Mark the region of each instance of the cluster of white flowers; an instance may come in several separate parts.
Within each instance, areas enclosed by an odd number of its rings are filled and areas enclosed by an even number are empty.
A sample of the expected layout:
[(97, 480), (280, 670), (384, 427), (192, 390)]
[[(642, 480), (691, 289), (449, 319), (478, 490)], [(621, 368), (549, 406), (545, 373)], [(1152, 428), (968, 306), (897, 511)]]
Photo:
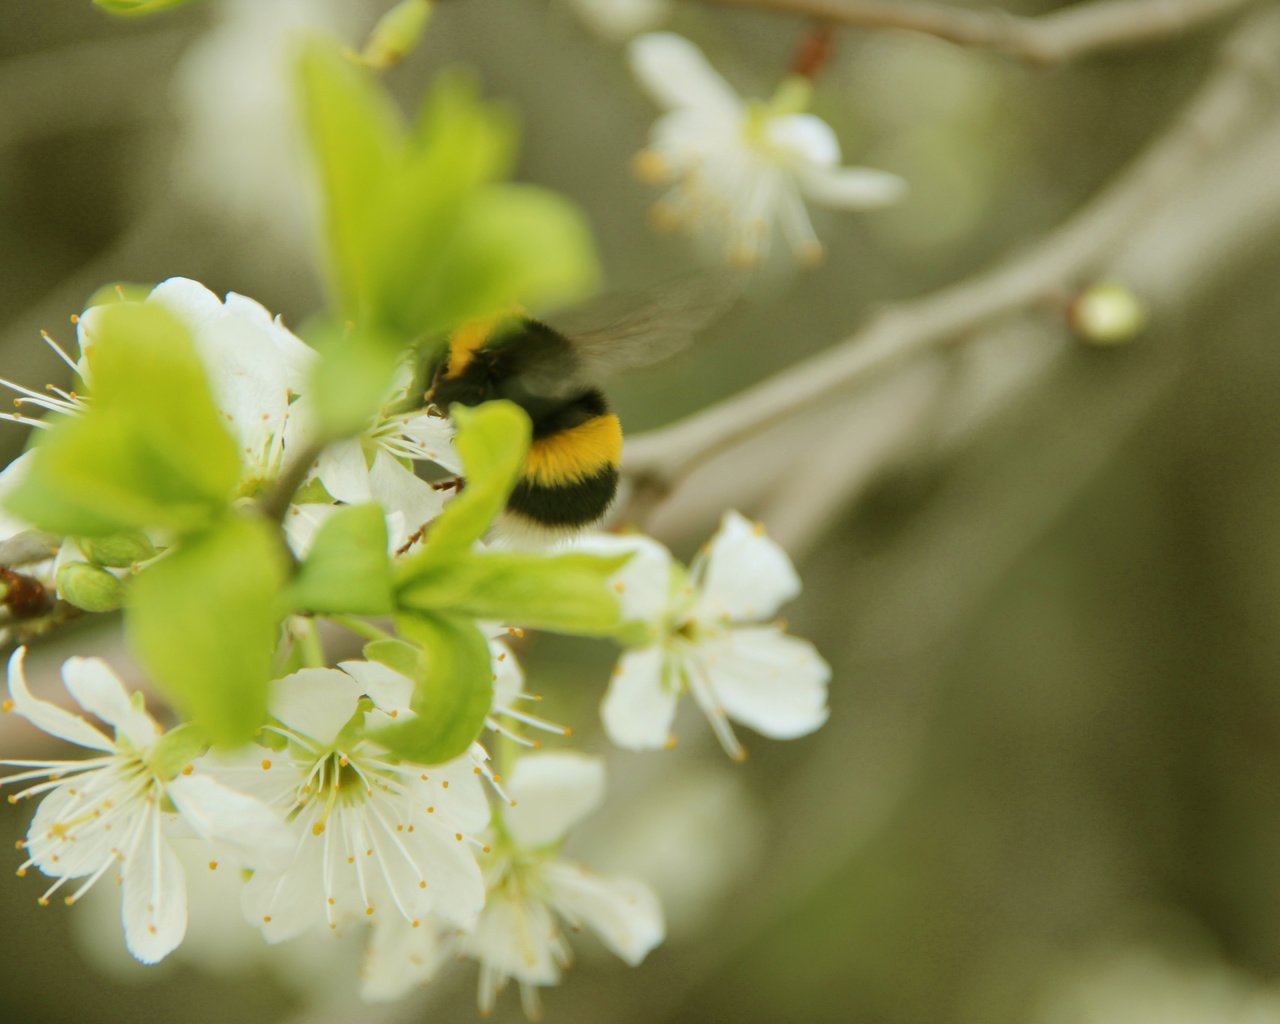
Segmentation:
[[(664, 916), (653, 892), (638, 880), (597, 875), (559, 854), (566, 835), (604, 797), (604, 762), (569, 750), (541, 751), (530, 728), (567, 738), (571, 731), (529, 714), (521, 667), (508, 644), (491, 639), (493, 695), (485, 726), (493, 736), (447, 764), (415, 764), (378, 741), (379, 729), (415, 718), (414, 681), (378, 661), (356, 660), (300, 668), (272, 682), (268, 720), (244, 750), (209, 750), (187, 725), (151, 714), (101, 659), (72, 657), (62, 667), (62, 680), (83, 716), (32, 695), (20, 647), (9, 661), (7, 710), (54, 737), (90, 750), (88, 758), (4, 760), (13, 803), (38, 800), (19, 875), (34, 867), (53, 880), (39, 901), (63, 891), (71, 904), (109, 875), (121, 886), (127, 949), (144, 964), (159, 961), (181, 944), (189, 924), (186, 873), (195, 863), (238, 878), (243, 916), (272, 944), (307, 934), (367, 933), (362, 995), (371, 1000), (397, 999), (457, 956), (479, 961), (481, 1009), (513, 978), (529, 1015), (538, 1013), (538, 988), (557, 983), (572, 954), (564, 931), (586, 927), (627, 963), (638, 964), (665, 936)], [(627, 648), (601, 705), (605, 731), (619, 746), (636, 749), (669, 747), (679, 695), (689, 691), (729, 755), (744, 756), (729, 719), (772, 737), (799, 736), (824, 722), (829, 669), (812, 647), (768, 621), (800, 588), (789, 559), (756, 525), (732, 512), (688, 571), (657, 543), (641, 536), (588, 536), (571, 543), (584, 553), (630, 556), (612, 580), (625, 623), (619, 637)], [(195, 282), (172, 278), (148, 295), (186, 327), (207, 373), (214, 404), (241, 448), (240, 501), (263, 494), (306, 440), (312, 419), (306, 389), (317, 354), (257, 303), (235, 294), (223, 301)], [(461, 471), (447, 418), (405, 400), (413, 376), (406, 371), (362, 436), (324, 448), (284, 523), (289, 541), (302, 557), (321, 522), (345, 504), (376, 502), (386, 515), (390, 555), (412, 550), (449, 498), (413, 472), (417, 460), (454, 475)], [(86, 391), (21, 392), (21, 400), (60, 415), (81, 416), (94, 402), (88, 361), (102, 313), (95, 307), (78, 319), (79, 358), (68, 356)], [(23, 569), (57, 596), (58, 566), (83, 555), (75, 539), (66, 539), (52, 559)], [(0, 474), (0, 497), (29, 471), (28, 454)], [(11, 542), (26, 526), (10, 518), (0, 524), (0, 542)], [(121, 578), (146, 568), (140, 564), (113, 567)], [(156, 535), (153, 546), (162, 558), (167, 538)]]

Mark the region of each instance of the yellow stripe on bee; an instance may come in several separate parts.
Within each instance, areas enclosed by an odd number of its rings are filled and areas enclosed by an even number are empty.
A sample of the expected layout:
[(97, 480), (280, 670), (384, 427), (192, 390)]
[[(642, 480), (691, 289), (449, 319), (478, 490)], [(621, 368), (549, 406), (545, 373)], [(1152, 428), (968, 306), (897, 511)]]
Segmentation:
[(467, 322), (455, 329), (449, 338), (449, 357), (445, 375), (446, 379), (455, 379), (462, 375), (475, 358), (476, 353), (488, 343), (498, 325), (504, 321), (523, 314), (523, 310), (517, 308), (475, 319)]
[(556, 487), (583, 480), (620, 463), (622, 448), (622, 434), (619, 421), (614, 414), (595, 416), (581, 424), (533, 441), (528, 454), (524, 475), (528, 482), (546, 487)]
[(449, 365), (444, 367), (444, 379), (455, 380), (460, 377), (475, 360), (476, 354), (493, 338), (494, 330), (499, 324), (525, 314), (521, 307), (515, 306), (506, 310), (474, 320), (469, 320), (449, 336)]

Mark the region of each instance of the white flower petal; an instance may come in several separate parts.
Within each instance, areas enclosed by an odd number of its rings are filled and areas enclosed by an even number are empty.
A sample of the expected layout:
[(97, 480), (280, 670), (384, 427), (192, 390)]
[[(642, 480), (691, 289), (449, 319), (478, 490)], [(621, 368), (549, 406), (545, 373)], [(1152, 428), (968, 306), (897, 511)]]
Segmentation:
[(278, 680), (272, 685), (271, 712), (292, 729), (309, 737), (322, 745), (330, 744), (353, 715), (362, 692), (360, 685), (345, 673), (336, 669), (306, 668)]
[(348, 439), (327, 445), (317, 461), (316, 476), (334, 499), (351, 504), (367, 503), (371, 496), (369, 478), (369, 469), (361, 442), (357, 439)]
[(584, 553), (606, 557), (629, 555), (629, 559), (613, 576), (613, 586), (621, 608), (623, 620), (657, 623), (666, 618), (671, 609), (674, 560), (666, 548), (654, 540), (639, 534), (622, 536), (597, 534), (583, 537), (574, 542), (574, 549)]
[(315, 926), (324, 927), (325, 891), (322, 880), (322, 843), (311, 841), (313, 837), (305, 832), (296, 837), (295, 855), (285, 871), (256, 870), (242, 891), (242, 908), (248, 921), (260, 929), (267, 942), (272, 944), (288, 940)]
[(633, 73), (657, 103), (667, 109), (698, 108), (725, 119), (738, 119), (741, 115), (741, 100), (692, 42), (674, 33), (661, 32), (647, 34), (634, 39), (628, 47), (628, 56)]
[(65, 662), (62, 669), (62, 677), (69, 692), (82, 707), (117, 730), (117, 734), (139, 751), (146, 751), (156, 742), (162, 731), (157, 723), (145, 711), (135, 707), (121, 681), (101, 658), (72, 657)]
[(669, 664), (666, 653), (661, 647), (654, 646), (623, 654), (616, 667), (601, 708), (603, 722), (610, 739), (619, 746), (630, 749), (660, 749), (669, 743), (679, 692), (677, 679), (673, 678), (673, 665)]
[(494, 679), (493, 684), (494, 693), (492, 706), (494, 711), (500, 710), (518, 700), (524, 689), (524, 673), (514, 653), (504, 644), (499, 641), (490, 639), (489, 644)]
[(450, 923), (464, 929), (472, 928), (485, 904), (485, 888), (483, 878), (470, 845), (444, 832), (423, 814), (415, 820), (415, 848), (422, 862), (429, 869), (425, 872), (428, 884), (426, 894), (433, 912)]
[(394, 530), (390, 540), (390, 547), (394, 551), (407, 542), (410, 536), (439, 515), (444, 506), (446, 495), (418, 477), (382, 448), (375, 453), (369, 476), (369, 484), (372, 495), (388, 513), (400, 513), (403, 517), (403, 526), (396, 536)]
[(378, 662), (359, 660), (340, 662), (339, 667), (358, 683), (364, 694), (368, 696), (379, 709), (390, 714), (394, 712), (397, 717), (412, 714), (410, 705), (414, 689), (414, 682), (405, 676)]
[(769, 144), (784, 152), (791, 161), (825, 168), (838, 166), (841, 156), (839, 144), (835, 133), (827, 123), (815, 115), (801, 113), (769, 118), (764, 127), (764, 134)]
[(800, 594), (800, 581), (786, 552), (764, 534), (763, 529), (735, 511), (725, 513), (719, 530), (695, 565), (694, 574), (700, 590), (690, 616), (696, 621), (707, 625), (731, 621), (758, 621), (772, 617), (781, 605)]
[(571, 827), (598, 807), (604, 796), (604, 764), (600, 759), (572, 752), (556, 752), (526, 755), (518, 760), (505, 789), (516, 805), (506, 808), (503, 816), (509, 833), (521, 847), (535, 849), (559, 841)]
[(389, 1002), (401, 999), (415, 987), (427, 983), (436, 973), (446, 954), (435, 929), (425, 922), (416, 928), (398, 915), (386, 915), (374, 924), (361, 975), (361, 997), (370, 1002)]
[[(548, 908), (539, 901), (514, 901), (501, 891), (492, 894), (474, 930), (462, 939), (462, 948), (469, 955), (483, 962), (482, 971), (498, 972), (502, 980), (513, 976), (527, 985), (554, 985), (560, 980), (560, 953), (563, 947), (558, 928)], [(487, 1005), (482, 991), (481, 1013), (491, 1012), (493, 1005)], [(492, 990), (487, 995), (492, 1000)]]
[(902, 178), (889, 172), (864, 167), (824, 168), (813, 167), (798, 171), (798, 179), (805, 194), (813, 201), (825, 206), (842, 209), (873, 209), (895, 204), (907, 194), (907, 184)]
[(817, 730), (828, 718), (827, 687), (832, 671), (809, 642), (790, 636), (775, 626), (735, 628), (697, 645), (698, 657), (716, 697), (729, 717), (745, 724), (764, 735), (775, 738), (793, 738)]
[(309, 376), (318, 358), (318, 353), (284, 326), (280, 316), (273, 317), (258, 301), (233, 292), (226, 295), (224, 307), (228, 314), (256, 327), (269, 342), (274, 350), (280, 356), (284, 366), (286, 383), (295, 394), (300, 394), (309, 382)]
[(20, 455), (6, 466), (0, 473), (0, 539), (8, 539), (31, 528), (28, 524), (7, 514), (4, 510), (10, 495), (23, 483), (30, 472), (35, 449), (31, 449)]
[(424, 769), (416, 789), (424, 806), (432, 808), (432, 818), (439, 821), (447, 831), (477, 834), (489, 824), (491, 812), (485, 784), (475, 770), (475, 764), (469, 756), (465, 755), (448, 763)]
[(187, 904), (184, 873), (179, 860), (161, 833), (160, 813), (153, 805), (140, 827), (140, 833), (125, 857), (122, 873), (123, 891), (122, 913), (128, 950), (142, 963), (156, 963), (178, 947), (185, 934), (187, 925)]
[(555, 909), (576, 925), (586, 925), (598, 935), (608, 948), (632, 966), (638, 965), (665, 936), (665, 925), (661, 907), (653, 891), (641, 882), (632, 879), (603, 877), (589, 872), (584, 868), (565, 862), (554, 862), (544, 867), (544, 878), (551, 888), (551, 898)]
[(454, 429), (451, 421), (443, 417), (424, 413), (407, 419), (400, 426), (400, 432), (407, 437), (426, 459), (453, 473), (461, 473), (463, 467), (459, 456), (453, 444)]
[(101, 732), (83, 719), (50, 703), (36, 698), (30, 693), (25, 678), (23, 667), (26, 647), (19, 647), (10, 658), (8, 669), (8, 686), (14, 712), (48, 734), (88, 748), (109, 752), (114, 751), (114, 743)]
[(218, 296), (197, 281), (181, 277), (173, 277), (162, 282), (152, 289), (147, 299), (158, 302), (192, 327), (219, 319), (223, 312), (223, 305)]
[(201, 838), (229, 848), (235, 859), (243, 866), (269, 868), (286, 866), (293, 850), (293, 840), (282, 820), (264, 804), (253, 798), (222, 785), (207, 775), (195, 774), (188, 776), (177, 776), (167, 787), (167, 792), (183, 819)]
[(226, 306), (216, 296), (194, 281), (173, 277), (154, 288), (148, 299), (172, 311), (188, 328), (207, 375), (219, 410), (238, 438), (250, 472), (270, 475), (278, 471), (285, 425), (289, 415), (290, 398), (311, 362), (299, 354), (308, 348), (298, 340), (297, 347), (283, 345), (279, 332), (289, 333), (280, 325), (273, 323), (264, 309), (242, 296)]
[[(89, 771), (67, 780), (42, 798), (28, 830), (28, 855), (41, 872), (52, 877), (82, 877), (97, 871), (105, 862), (114, 860), (114, 849), (120, 841), (119, 832), (107, 832), (102, 827), (102, 819), (92, 814), (96, 810), (102, 815), (104, 797), (114, 795), (119, 802), (119, 773), (109, 768)], [(130, 805), (127, 810), (142, 814), (142, 807)], [(127, 821), (126, 814), (118, 814), (117, 820)]]

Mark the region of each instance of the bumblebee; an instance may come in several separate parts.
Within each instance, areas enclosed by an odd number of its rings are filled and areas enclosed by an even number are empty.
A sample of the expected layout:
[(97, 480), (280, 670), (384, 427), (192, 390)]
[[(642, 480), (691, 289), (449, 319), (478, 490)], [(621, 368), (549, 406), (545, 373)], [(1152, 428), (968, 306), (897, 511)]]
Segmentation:
[(623, 440), (621, 426), (598, 383), (613, 373), (656, 362), (687, 346), (695, 334), (728, 305), (736, 291), (721, 281), (710, 287), (703, 279), (696, 279), (641, 302), (631, 301), (623, 311), (609, 316), (598, 310), (578, 314), (578, 322), (597, 321), (599, 327), (559, 330), (529, 316), (508, 314), (466, 324), (449, 335), (447, 350), (435, 369), (426, 400), (444, 410), (454, 403), (472, 406), (494, 399), (508, 399), (524, 409), (532, 422), (532, 442), (521, 477), (507, 502), (506, 533), (540, 538), (568, 534), (602, 520), (617, 493)]

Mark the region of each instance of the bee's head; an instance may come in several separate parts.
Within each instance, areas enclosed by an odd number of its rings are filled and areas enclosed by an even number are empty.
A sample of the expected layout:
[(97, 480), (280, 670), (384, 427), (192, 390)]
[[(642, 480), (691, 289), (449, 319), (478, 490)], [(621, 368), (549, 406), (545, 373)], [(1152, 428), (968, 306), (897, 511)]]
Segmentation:
[(432, 385), (426, 395), (427, 402), (445, 410), (452, 404), (457, 403), (468, 406), (478, 405), (495, 397), (494, 383), (488, 371), (487, 360), (474, 360), (460, 375), (453, 376), (448, 373), (448, 365), (444, 364), (437, 369)]
[(498, 385), (500, 379), (510, 373), (511, 343), (519, 333), (522, 318), (508, 312), (465, 323), (450, 335), (445, 355), (437, 367), (425, 400), (443, 409), (454, 403), (472, 406), (500, 397)]

